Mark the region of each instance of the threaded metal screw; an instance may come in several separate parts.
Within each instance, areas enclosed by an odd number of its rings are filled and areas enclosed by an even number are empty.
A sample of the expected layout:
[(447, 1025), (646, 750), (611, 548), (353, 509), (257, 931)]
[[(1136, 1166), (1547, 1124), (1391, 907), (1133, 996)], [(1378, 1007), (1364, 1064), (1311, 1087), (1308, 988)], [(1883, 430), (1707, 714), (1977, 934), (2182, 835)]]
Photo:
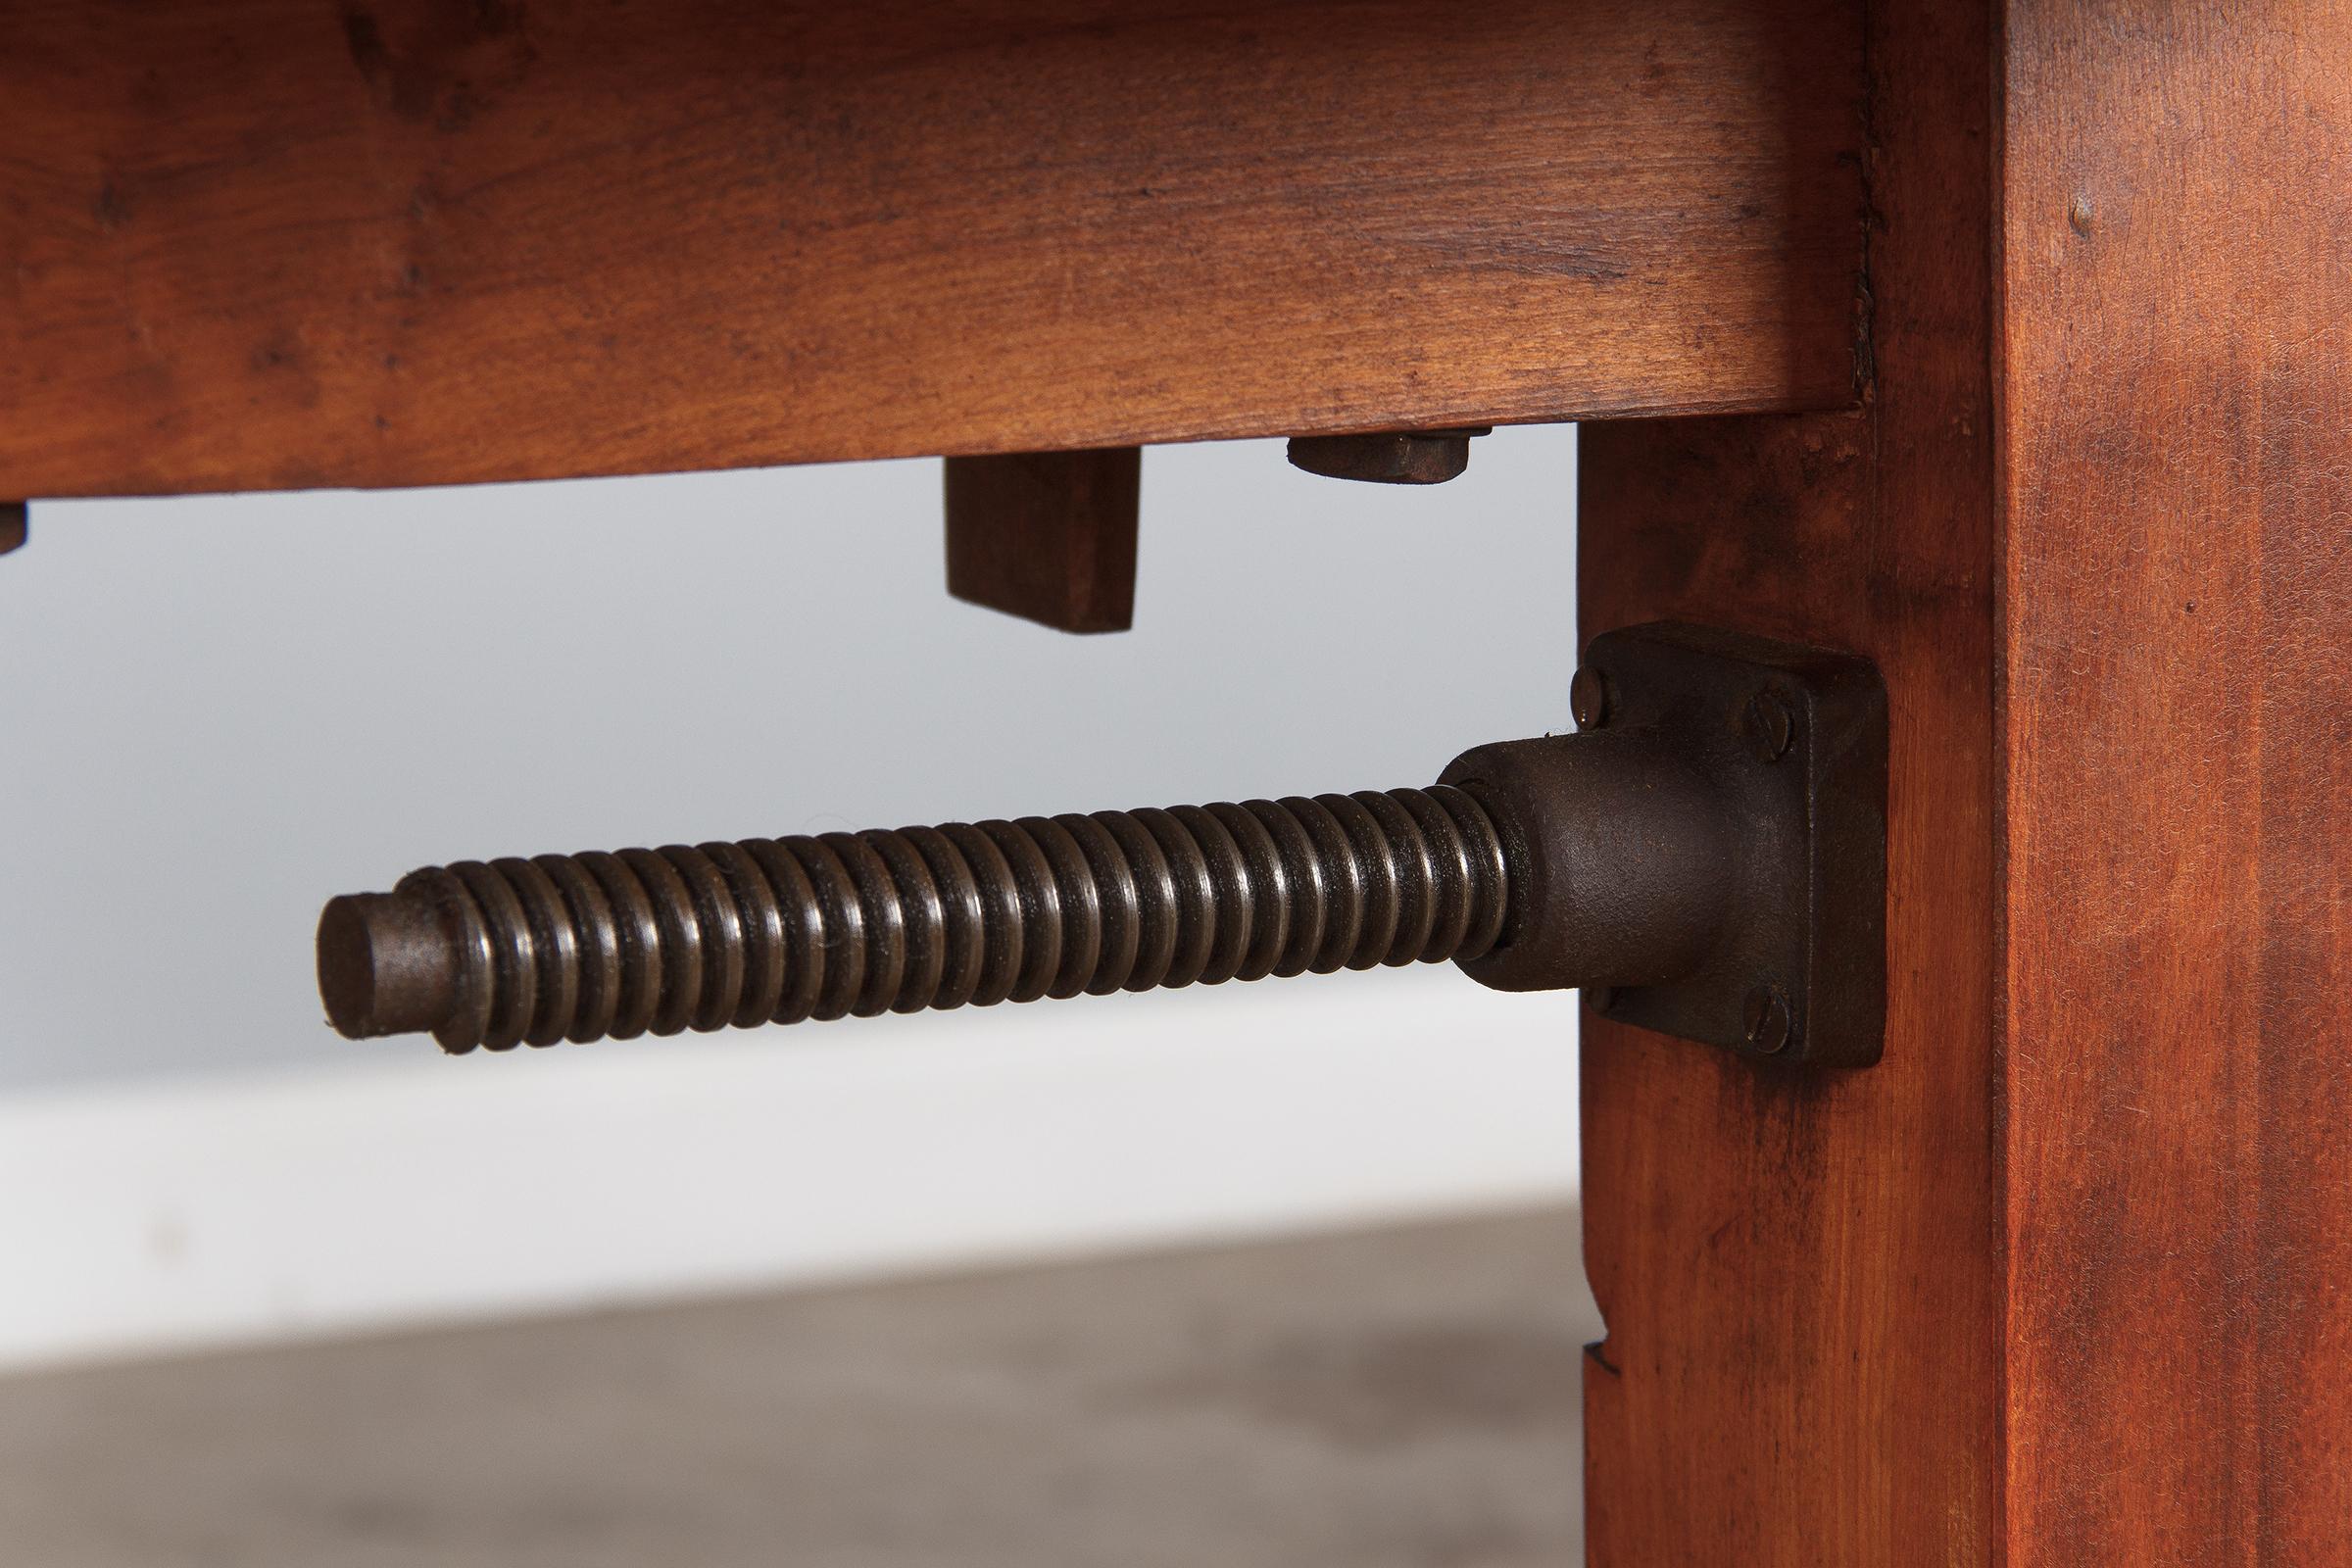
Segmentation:
[(318, 982), (332, 1024), (352, 1039), (426, 1030), (453, 1052), (972, 1005), (1481, 956), (1503, 935), (1508, 879), (1502, 840), (1485, 808), (1460, 788), (1439, 787), (975, 823), (453, 864), (412, 872), (390, 893), (338, 897), (325, 906), (318, 929)]

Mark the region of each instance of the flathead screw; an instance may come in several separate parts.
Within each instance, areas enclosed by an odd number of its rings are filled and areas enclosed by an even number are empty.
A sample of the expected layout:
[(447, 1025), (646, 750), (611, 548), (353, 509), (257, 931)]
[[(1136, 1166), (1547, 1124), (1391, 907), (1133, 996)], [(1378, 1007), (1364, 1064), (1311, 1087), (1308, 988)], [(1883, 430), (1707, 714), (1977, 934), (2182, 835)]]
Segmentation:
[(1761, 1054), (1776, 1054), (1786, 1048), (1791, 1036), (1791, 1016), (1787, 999), (1777, 987), (1758, 987), (1749, 991), (1744, 1001), (1743, 1013), (1744, 1038), (1750, 1048)]
[(1768, 762), (1777, 761), (1788, 752), (1794, 738), (1795, 716), (1787, 699), (1777, 690), (1765, 687), (1751, 698), (1742, 715), (1742, 728), (1753, 752), (1761, 760)]
[(1595, 668), (1584, 665), (1575, 672), (1570, 685), (1570, 699), (1572, 713), (1581, 730), (1596, 729), (1606, 723), (1610, 708), (1608, 684), (1605, 677)]

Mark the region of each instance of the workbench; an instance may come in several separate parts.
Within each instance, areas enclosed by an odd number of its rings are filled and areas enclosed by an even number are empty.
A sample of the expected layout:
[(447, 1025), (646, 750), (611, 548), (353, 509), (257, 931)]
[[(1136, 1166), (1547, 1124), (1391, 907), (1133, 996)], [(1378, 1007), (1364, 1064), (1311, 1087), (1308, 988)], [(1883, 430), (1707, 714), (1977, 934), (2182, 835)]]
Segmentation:
[(1134, 567), (1134, 448), (1240, 436), (1338, 437), (1581, 420), (1581, 634), (1672, 619), (1852, 653), (1876, 663), (1887, 700), (1885, 1051), (1871, 1067), (1781, 1070), (1588, 1011), (1583, 1046), (1586, 1257), (1608, 1333), (1585, 1357), (1590, 1550), (1596, 1565), (2250, 1565), (2352, 1561), (2352, 8), (2338, 0), (1462, 0), (1462, 4), (904, 0), (842, 7), (727, 0), (9, 0), (0, 33), (0, 496), (24, 498), (460, 483), (945, 454), (957, 592), (1073, 631), (1124, 625)]

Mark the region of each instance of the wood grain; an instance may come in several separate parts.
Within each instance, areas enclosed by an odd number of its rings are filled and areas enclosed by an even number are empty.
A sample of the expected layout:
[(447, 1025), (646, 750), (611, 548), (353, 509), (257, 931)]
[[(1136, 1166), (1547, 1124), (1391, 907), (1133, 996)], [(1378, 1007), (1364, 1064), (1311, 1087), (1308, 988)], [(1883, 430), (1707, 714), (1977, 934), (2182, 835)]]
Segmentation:
[(1825, 408), (1853, 402), (1860, 125), (1839, 94), (1860, 45), (1845, 0), (1502, 0), (1195, 4), (1193, 0), (890, 0), (858, 7), (738, 0), (16, 0), (0, 76), (0, 495), (422, 483), (1722, 409)]
[(1858, 1073), (1779, 1072), (1586, 1014), (1583, 1096), (1587, 1261), (1609, 1333), (1587, 1362), (1588, 1526), (1594, 1568), (1679, 1563), (1803, 1568), (1991, 1564), (1998, 1494), (1998, 1169), (1994, 1155), (1993, 497), (1990, 353), (1989, 15), (1962, 0), (1901, 1), (1872, 12), (1874, 386), (1865, 412), (1847, 416), (1595, 424), (1583, 433), (1580, 577), (1583, 632), (1671, 615), (1856, 651), (1878, 661), (1889, 691), (1888, 1011), (1884, 1061)]
[(2048, 3), (2012, 9), (2004, 88), (2004, 560), (2005, 1070), (2009, 1561), (2013, 1568), (2085, 1564), (2305, 1564), (2352, 1562), (2352, 5)]
[(1990, 14), (1964, 2), (1893, 0), (1871, 11), (1869, 93), (1878, 143), (1872, 170), (1872, 394), (1850, 416), (1588, 425), (1581, 463), (1582, 632), (1669, 615), (1861, 652), (1881, 663), (1889, 701), (1886, 1056), (1861, 1073), (1780, 1072), (1587, 1015), (1582, 1097), (1586, 1260), (1610, 1335), (1586, 1365), (1586, 1508), (1593, 1568), (1734, 1562), (1745, 1568), (1990, 1567), (1999, 1489), (1999, 1167), (1994, 1156), (1994, 793), (1992, 789), (1992, 192), (1988, 186)]
[(1871, 8), (1873, 385), (1861, 415), (1588, 426), (1584, 460), (1584, 629), (1677, 614), (1863, 650), (1882, 662), (1893, 703), (1887, 1051), (1857, 1075), (1780, 1077), (1591, 1018), (1584, 1065), (1588, 1260), (1610, 1332), (1587, 1366), (1591, 1558), (1595, 1564), (2279, 1565), (2352, 1561), (2352, 9), (2044, 0), (1999, 8), (1887, 2)]
[(1133, 625), (1142, 451), (1130, 447), (1093, 451), (949, 458), (944, 466), (947, 581), (952, 596), (1075, 634), (1125, 631)]

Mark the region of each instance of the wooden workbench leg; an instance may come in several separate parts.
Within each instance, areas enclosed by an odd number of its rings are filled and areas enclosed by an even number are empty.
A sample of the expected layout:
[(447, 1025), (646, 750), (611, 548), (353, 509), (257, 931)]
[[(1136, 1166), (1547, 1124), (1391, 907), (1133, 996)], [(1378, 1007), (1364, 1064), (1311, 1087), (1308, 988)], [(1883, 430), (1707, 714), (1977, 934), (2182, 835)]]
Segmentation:
[(1970, 1564), (2026, 1568), (2352, 1562), (2352, 12), (2343, 6), (1889, 3), (1873, 8), (1869, 398), (1856, 416), (1588, 426), (1584, 459), (1584, 632), (1668, 614), (1866, 651), (1883, 662), (1892, 705), (1887, 1042), (1882, 1065), (1849, 1075), (1780, 1074), (1587, 1017), (1585, 1129), (1588, 1259), (1610, 1333), (1588, 1363), (1589, 1516), (1593, 1564)]

